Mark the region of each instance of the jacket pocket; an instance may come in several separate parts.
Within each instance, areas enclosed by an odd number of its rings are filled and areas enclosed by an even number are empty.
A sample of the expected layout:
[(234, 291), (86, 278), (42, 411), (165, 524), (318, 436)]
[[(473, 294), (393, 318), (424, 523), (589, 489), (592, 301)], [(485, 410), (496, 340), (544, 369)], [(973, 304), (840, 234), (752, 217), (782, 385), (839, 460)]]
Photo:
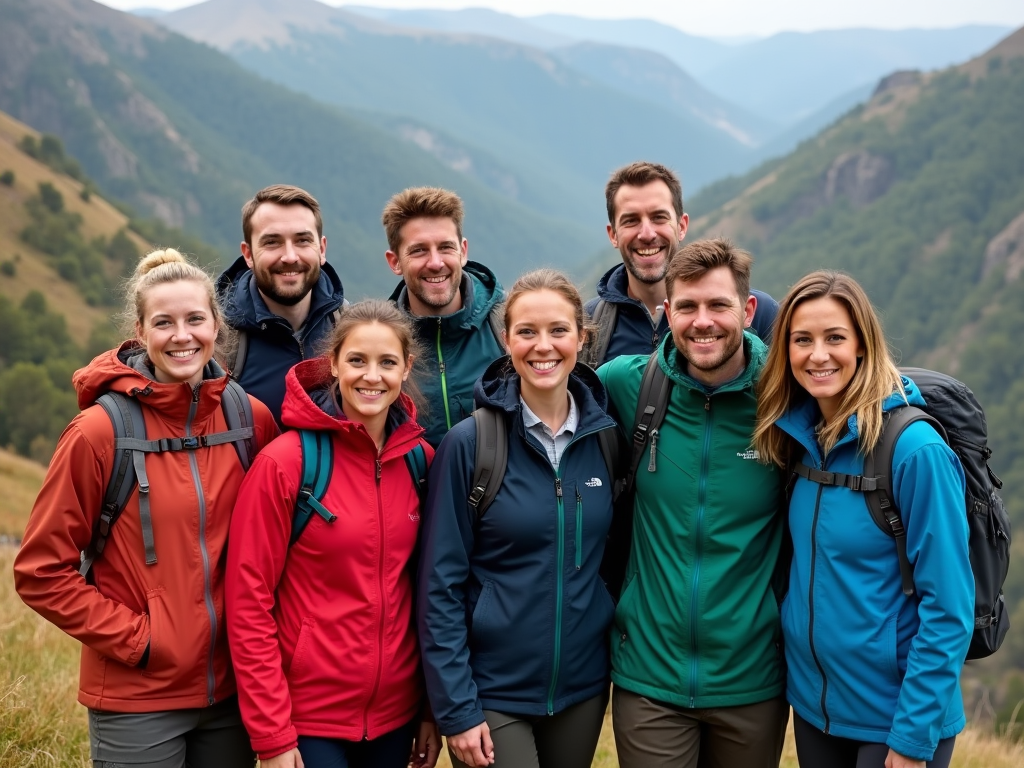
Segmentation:
[(302, 675), (309, 666), (309, 657), (312, 635), (316, 625), (315, 619), (308, 617), (303, 619), (299, 634), (294, 651), (285, 672), (286, 676), (293, 682)]
[(887, 670), (892, 680), (899, 686), (901, 677), (900, 675), (898, 661), (898, 611), (889, 616), (886, 621), (884, 639)]
[(622, 593), (614, 614), (614, 626), (620, 645), (624, 645), (628, 639), (628, 635), (637, 624), (637, 603), (639, 588), (639, 572), (631, 576)]
[(150, 630), (148, 662), (141, 673), (148, 677), (163, 678), (168, 670), (176, 670), (181, 661), (178, 657), (183, 643), (183, 638), (176, 638), (173, 624), (165, 600), (165, 587), (159, 587), (147, 592), (147, 609)]
[(492, 605), (495, 587), (492, 579), (484, 579), (483, 587), (473, 609), (471, 619), (471, 635), (475, 652), (487, 652), (489, 646), (495, 645), (496, 637), (496, 630), (492, 625)]

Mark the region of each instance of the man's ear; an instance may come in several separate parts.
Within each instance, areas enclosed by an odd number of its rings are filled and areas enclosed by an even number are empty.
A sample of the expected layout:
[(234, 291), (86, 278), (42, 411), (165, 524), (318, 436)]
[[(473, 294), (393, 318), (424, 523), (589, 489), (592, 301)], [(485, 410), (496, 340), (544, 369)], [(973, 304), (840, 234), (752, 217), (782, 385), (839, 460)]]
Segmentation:
[(610, 242), (613, 247), (618, 248), (617, 236), (613, 225), (610, 223), (606, 225), (606, 231), (608, 238)]
[(388, 250), (385, 254), (386, 261), (394, 274), (399, 276), (403, 275), (399, 258), (395, 252)]
[(744, 309), (745, 313), (744, 322), (744, 328), (750, 327), (756, 313), (757, 299), (754, 294), (749, 295)]
[(320, 265), (322, 266), (325, 264), (326, 260), (327, 240), (326, 236), (321, 236), (320, 249)]
[(247, 265), (251, 270), (254, 266), (254, 262), (252, 250), (248, 243), (242, 241), (240, 245), (240, 251)]
[(461, 258), (460, 262), (461, 266), (465, 266), (468, 260), (468, 240), (463, 237), (461, 244)]

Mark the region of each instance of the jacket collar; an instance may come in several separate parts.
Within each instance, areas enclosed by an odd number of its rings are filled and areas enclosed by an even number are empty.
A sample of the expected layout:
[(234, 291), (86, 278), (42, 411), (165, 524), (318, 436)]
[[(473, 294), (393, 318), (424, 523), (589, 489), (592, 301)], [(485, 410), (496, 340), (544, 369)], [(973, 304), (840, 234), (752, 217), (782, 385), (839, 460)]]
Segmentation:
[(663, 340), (657, 352), (660, 366), (665, 373), (673, 382), (707, 395), (754, 388), (767, 357), (767, 348), (757, 335), (745, 329), (743, 336), (743, 349), (746, 362), (743, 372), (734, 379), (713, 389), (708, 388), (689, 375), (686, 361), (679, 352), (670, 333)]

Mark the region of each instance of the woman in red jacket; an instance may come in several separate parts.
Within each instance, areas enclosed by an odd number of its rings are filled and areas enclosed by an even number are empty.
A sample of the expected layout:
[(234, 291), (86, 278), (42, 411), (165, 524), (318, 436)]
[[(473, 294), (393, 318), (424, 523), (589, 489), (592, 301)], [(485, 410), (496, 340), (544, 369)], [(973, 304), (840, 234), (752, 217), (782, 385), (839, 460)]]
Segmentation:
[[(79, 701), (89, 708), (91, 755), (95, 768), (127, 764), (157, 768), (252, 768), (253, 759), (239, 713), (224, 624), (224, 567), (229, 518), (245, 470), (232, 443), (184, 442), (185, 437), (202, 438), (229, 431), (221, 400), (229, 379), (213, 358), (218, 332), (223, 326), (210, 277), (173, 250), (152, 252), (140, 262), (129, 288), (129, 315), (135, 319), (136, 339), (97, 357), (73, 376), (81, 410), (61, 436), (34, 506), (14, 568), (16, 589), (28, 605), (82, 644)], [(169, 449), (140, 454), (151, 491), (143, 501), (134, 489), (89, 570), (80, 564), (80, 554), (92, 547), (117, 455), (113, 422), (97, 399), (109, 391), (140, 405), (148, 441), (166, 438)], [(277, 425), (265, 405), (250, 399), (254, 421), (251, 448), (256, 450), (277, 435)]]
[(439, 752), (439, 736), (426, 707), (413, 616), (413, 582), (411, 564), (420, 525), (419, 496), (405, 456), (415, 449), (432, 458), (410, 396), (405, 394), (414, 355), (414, 342), (409, 321), (388, 301), (366, 301), (346, 308), (331, 337), (325, 357), (300, 363), (288, 373), (281, 419), (288, 428), (328, 433), (333, 453), (330, 478), (317, 511), (295, 538), (293, 528), (303, 471), (303, 449), (299, 430), (286, 432), (259, 456), (241, 489), (235, 508), (228, 562), (228, 634), (238, 677), (243, 719), (264, 768), (402, 768), (409, 763), (432, 768)]

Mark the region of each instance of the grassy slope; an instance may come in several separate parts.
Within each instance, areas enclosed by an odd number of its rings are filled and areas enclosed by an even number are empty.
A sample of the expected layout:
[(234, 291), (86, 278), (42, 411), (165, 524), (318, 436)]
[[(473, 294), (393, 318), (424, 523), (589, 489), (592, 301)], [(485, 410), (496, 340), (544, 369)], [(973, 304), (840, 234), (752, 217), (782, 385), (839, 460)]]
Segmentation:
[[(78, 660), (77, 643), (27, 609), (16, 596), (10, 576), (15, 549), (9, 546), (0, 546), (0, 573), (8, 574), (0, 579), (0, 768), (88, 768), (88, 735), (84, 708), (76, 703)], [(0, 498), (5, 500), (0, 521), (0, 534), (23, 529), (35, 493), (42, 483), (44, 467), (0, 450)], [(1020, 768), (1024, 763), (1024, 746), (968, 730), (959, 737), (952, 768)], [(597, 768), (616, 768), (610, 719), (608, 715), (593, 765)], [(787, 738), (781, 768), (797, 768), (791, 732)], [(439, 768), (451, 768), (445, 753), (438, 762)]]
[[(95, 324), (107, 318), (110, 309), (88, 306), (75, 286), (59, 277), (50, 264), (47, 256), (22, 242), (19, 235), (30, 219), (23, 206), (25, 199), (37, 193), (39, 182), (50, 182), (62, 193), (67, 209), (83, 216), (82, 234), (88, 240), (101, 235), (109, 238), (127, 224), (127, 218), (94, 192), (88, 203), (80, 199), (81, 183), (60, 174), (18, 150), (16, 144), (25, 134), (40, 136), (37, 132), (0, 111), (0, 172), (11, 169), (16, 175), (14, 187), (0, 185), (0, 207), (5, 213), (0, 219), (0, 261), (10, 260), (17, 254), (22, 257), (16, 263), (16, 275), (12, 278), (0, 274), (0, 293), (18, 302), (30, 290), (39, 290), (46, 296), (50, 307), (65, 313), (69, 331), (76, 343), (83, 344)], [(141, 251), (148, 246), (143, 240), (132, 232), (131, 237)]]

